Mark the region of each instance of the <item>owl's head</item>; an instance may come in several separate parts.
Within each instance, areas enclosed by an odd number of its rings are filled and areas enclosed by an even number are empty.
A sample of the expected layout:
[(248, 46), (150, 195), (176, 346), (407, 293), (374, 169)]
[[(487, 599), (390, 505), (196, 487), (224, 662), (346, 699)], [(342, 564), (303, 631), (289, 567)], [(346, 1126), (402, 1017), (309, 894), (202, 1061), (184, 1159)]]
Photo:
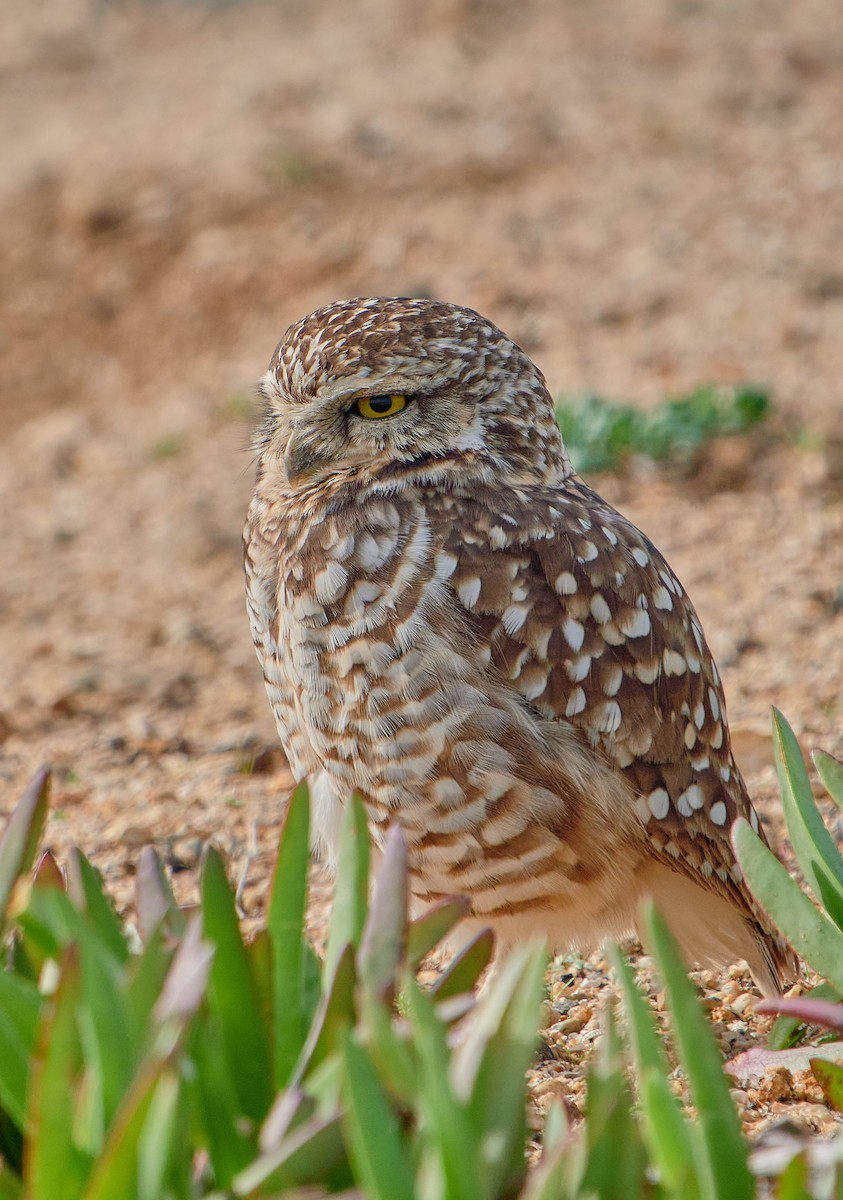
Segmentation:
[(525, 353), (494, 325), (474, 311), (438, 301), (401, 297), (345, 300), (317, 310), (290, 327), (276, 349), (260, 390), (268, 404), (256, 443), (263, 471), (281, 467), (289, 487), (297, 492), (335, 477), (362, 482), (392, 476), (445, 483), (455, 476), (493, 478), (498, 482), (555, 482), (571, 470), (554, 417), (553, 405), (542, 374)]

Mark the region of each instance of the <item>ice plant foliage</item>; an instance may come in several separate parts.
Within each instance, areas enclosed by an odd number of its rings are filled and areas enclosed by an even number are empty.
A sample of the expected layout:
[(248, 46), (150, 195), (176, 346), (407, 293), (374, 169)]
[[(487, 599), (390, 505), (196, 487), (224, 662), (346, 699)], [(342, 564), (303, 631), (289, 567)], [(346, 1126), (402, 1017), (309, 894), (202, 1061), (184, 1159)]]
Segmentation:
[[(498, 965), (478, 998), (477, 985), (492, 956), (492, 937), (480, 933), (429, 988), (419, 984), (416, 970), (466, 912), (467, 903), (456, 897), (409, 921), (407, 855), (399, 829), (390, 832), (372, 890), (365, 816), (360, 804), (347, 805), (333, 918), (323, 959), (305, 934), (310, 808), (304, 787), (294, 794), (283, 826), (265, 928), (249, 942), (243, 938), (223, 860), (210, 848), (204, 858), (198, 908), (190, 915), (176, 905), (159, 858), (148, 848), (137, 865), (137, 925), (121, 922), (86, 857), (73, 851), (64, 870), (46, 853), (32, 874), (47, 811), (49, 778), (42, 772), (19, 801), (0, 840), (0, 1200), (218, 1200), (343, 1195), (378, 1200), (614, 1200), (747, 1200), (765, 1192), (758, 1175), (773, 1176), (774, 1194), (784, 1200), (843, 1196), (843, 1141), (759, 1153), (744, 1141), (712, 1033), (666, 926), (654, 909), (642, 918), (666, 994), (673, 1050), (691, 1107), (679, 1098), (663, 1032), (619, 950), (610, 951), (621, 994), (589, 1066), (585, 1118), (572, 1126), (561, 1103), (551, 1108), (529, 1163), (525, 1073), (536, 1053), (546, 960), (542, 946), (523, 946)], [(840, 862), (821, 833), (796, 740), (777, 715), (776, 733), (788, 825), (806, 877), (823, 908), (820, 913), (747, 828), (735, 831), (736, 846), (752, 888), (807, 959), (834, 983), (840, 968)], [(820, 1022), (839, 1030), (843, 1013), (827, 998), (777, 1002), (791, 1024)], [(832, 1105), (841, 1105), (841, 1067), (817, 1056), (812, 1066)], [(818, 755), (817, 766), (831, 796), (843, 803), (843, 765)]]

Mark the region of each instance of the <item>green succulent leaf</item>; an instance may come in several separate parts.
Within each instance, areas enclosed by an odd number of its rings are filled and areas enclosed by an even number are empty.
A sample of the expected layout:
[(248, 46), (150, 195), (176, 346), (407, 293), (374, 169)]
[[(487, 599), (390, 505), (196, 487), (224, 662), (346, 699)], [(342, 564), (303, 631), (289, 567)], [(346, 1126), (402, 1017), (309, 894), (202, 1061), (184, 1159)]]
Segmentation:
[[(76, 1019), (87, 1072), (85, 1099), (87, 1147), (92, 1153), (98, 1149), (107, 1126), (131, 1077), (133, 1062), (125, 1050), (132, 1043), (122, 986), (122, 966), (96, 928), (91, 925), (88, 914), (80, 911), (63, 891), (50, 889), (33, 889), (27, 909), (19, 918), (21, 926), (56, 959), (71, 946), (77, 947), (81, 964), (80, 975), (83, 996)], [(114, 1047), (121, 1047), (121, 1053), (115, 1054)]]
[(547, 955), (543, 943), (534, 943), (510, 951), (507, 960), (496, 968), (478, 1004), (465, 1039), (454, 1053), (450, 1073), (455, 1093), (469, 1100), (469, 1116), (475, 1129), (481, 1133), (480, 1160), (489, 1178), (506, 1182), (513, 1188), (523, 1172), (523, 1146), (526, 1135), (526, 1073), (536, 1051), (539, 1016), (544, 995)]
[(479, 932), (451, 961), (431, 987), (431, 992), (440, 1000), (453, 996), (473, 991), (476, 987), (481, 976), (491, 961), (494, 952), (495, 938), (492, 930), (486, 929)]
[(681, 956), (664, 920), (649, 902), (644, 908), (644, 924), (667, 994), (671, 1025), (680, 1059), (687, 1073), (692, 1097), (697, 1110), (697, 1121), (694, 1127), (700, 1190), (703, 1200), (718, 1200), (725, 1195), (732, 1200), (753, 1200), (755, 1189), (748, 1165), (748, 1149), (742, 1137), (740, 1123), (731, 1098), (719, 1051), (693, 985), (687, 975)]
[(610, 946), (608, 951), (611, 964), (620, 982), (628, 1021), (628, 1035), (640, 1091), (644, 1134), (651, 1159), (667, 1189), (678, 1196), (693, 1200), (699, 1193), (693, 1169), (693, 1147), (690, 1132), (680, 1102), (673, 1092), (670, 1082), (670, 1071), (661, 1036), (651, 1009), (635, 983), (632, 969), (616, 946)]
[(843, 1061), (831, 1062), (818, 1057), (811, 1060), (810, 1065), (813, 1074), (822, 1089), (828, 1103), (838, 1112), (843, 1112)]
[(345, 1042), (346, 1105), (344, 1119), (350, 1153), (356, 1169), (356, 1174), (373, 1200), (414, 1200), (414, 1174), (411, 1159), (396, 1116), (365, 1049), (350, 1034)]
[(403, 835), (398, 825), (392, 825), (387, 834), (375, 881), (374, 892), (360, 943), (358, 958), (358, 972), (362, 987), (378, 998), (386, 1001), (394, 994), (397, 976), (403, 960), (405, 947), (409, 890), (407, 852)]
[[(172, 1070), (165, 1070), (165, 1063), (152, 1059), (147, 1062), (125, 1097), (119, 1114), (81, 1196), (81, 1200), (118, 1200), (136, 1194), (140, 1200), (157, 1200), (161, 1195), (159, 1188), (166, 1173), (172, 1145), (172, 1133), (179, 1094), (178, 1078)], [(141, 1145), (146, 1150), (144, 1157), (140, 1158)], [(154, 1140), (150, 1135), (154, 1132), (159, 1136)]]
[[(805, 1028), (803, 1020), (796, 1016), (784, 1013), (776, 1018), (767, 1037), (767, 1045), (770, 1050), (776, 1051), (788, 1048), (797, 1043)], [(804, 993), (804, 998), (808, 1000), (818, 1000), (839, 1001), (841, 997), (839, 991), (827, 983), (822, 983)], [(775, 1011), (768, 1008), (766, 1011)]]
[(415, 971), (423, 960), (451, 931), (469, 912), (471, 907), (470, 899), (464, 897), (451, 897), (440, 901), (410, 923), (408, 934), (407, 955), (408, 965)]
[(783, 806), (789, 834), (798, 862), (810, 887), (838, 928), (843, 930), (843, 859), (825, 825), (815, 803), (809, 779), (798, 743), (792, 729), (779, 711), (773, 709), (773, 738)]
[(777, 1200), (813, 1200), (808, 1188), (809, 1184), (809, 1166), (807, 1154), (803, 1151), (794, 1155), (783, 1169), (777, 1181), (776, 1196)]
[(342, 1170), (345, 1162), (345, 1149), (339, 1115), (315, 1115), (295, 1127), (277, 1147), (263, 1153), (238, 1174), (231, 1185), (235, 1196), (268, 1195), (277, 1191), (290, 1196), (289, 1189), (327, 1182), (334, 1176), (341, 1185), (350, 1182), (348, 1170)]
[(101, 877), (83, 854), (75, 848), (71, 848), (68, 859), (67, 878), (67, 888), (68, 894), (77, 911), (87, 914), (91, 926), (98, 938), (119, 963), (125, 963), (130, 955), (119, 918), (103, 890)]
[(823, 751), (818, 750), (813, 753), (814, 763), (821, 780), (829, 795), (835, 802), (839, 808), (843, 809), (843, 763), (837, 758)]
[(219, 1022), (212, 1018), (193, 1027), (188, 1043), (189, 1058), (195, 1067), (190, 1087), (202, 1135), (202, 1142), (207, 1148), (215, 1180), (220, 1187), (230, 1188), (233, 1180), (256, 1156), (255, 1128), (243, 1121), (242, 1108), (232, 1075), (226, 1060), (226, 1045)]
[(34, 1050), (37, 1032), (43, 1006), (43, 999), (36, 985), (29, 980), (7, 971), (0, 970), (0, 1105), (13, 1119), (19, 1130), (24, 1129), (31, 1056)]
[(744, 818), (739, 818), (732, 828), (732, 840), (736, 855), (750, 890), (784, 934), (796, 952), (820, 973), (825, 976), (838, 992), (843, 991), (843, 956), (841, 952), (841, 932), (825, 915), (817, 909), (769, 848), (762, 841)]
[(43, 769), (38, 771), (10, 815), (0, 840), (0, 932), (16, 883), (30, 869), (35, 859), (47, 814), (50, 784), (50, 773)]
[(490, 1195), (490, 1178), (480, 1153), (484, 1130), (474, 1123), (468, 1110), (471, 1080), (457, 1093), (457, 1087), (451, 1080), (446, 1026), (437, 1016), (433, 1001), (411, 978), (404, 993), (418, 1059), (418, 1085), (415, 1103), (428, 1133), (424, 1145), (428, 1160), (425, 1169), (441, 1181), (442, 1191), (437, 1193), (451, 1200), (480, 1200)]
[(243, 1114), (259, 1122), (268, 1110), (273, 1094), (271, 1071), (267, 1069), (272, 1060), (272, 1047), (250, 961), (240, 933), (234, 899), (221, 858), (213, 848), (208, 849), (203, 866), (201, 886), (203, 934), (215, 951), (210, 980), (209, 997), (211, 1007), (219, 1022), (225, 1045), (225, 1056)]
[(39, 888), (53, 888), (62, 891), (66, 890), (66, 881), (57, 861), (51, 851), (47, 850), (42, 853), (33, 874), (33, 887)]
[(646, 1158), (644, 1148), (633, 1113), (633, 1103), (626, 1077), (617, 1026), (612, 1010), (607, 1008), (601, 1039), (587, 1073), (586, 1119), (583, 1145), (584, 1153), (580, 1166), (581, 1177), (574, 1193), (577, 1197), (598, 1197), (602, 1200), (633, 1200), (644, 1195)]
[(77, 1031), (77, 1011), (82, 1002), (83, 981), (79, 953), (72, 947), (63, 955), (59, 985), (44, 1013), (39, 1029), (28, 1101), (26, 1125), (28, 1144), (25, 1182), (30, 1200), (78, 1200), (93, 1161), (77, 1144), (74, 1134), (76, 1115), (75, 1101), (79, 1093), (82, 1065), (82, 1052)]
[(145, 846), (141, 851), (136, 872), (135, 887), (139, 929), (142, 940), (146, 943), (163, 922), (174, 936), (182, 935), (187, 923), (187, 918), (177, 905), (163, 863), (153, 846)]
[(345, 804), (338, 870), (323, 972), (324, 980), (330, 980), (347, 945), (351, 945), (355, 950), (359, 947), (367, 913), (370, 849), (368, 825), (365, 809), (359, 797), (355, 794), (349, 803)]
[(5, 1163), (0, 1160), (0, 1200), (23, 1200), (23, 1183), (19, 1176)]
[(267, 926), (272, 949), (274, 1012), (274, 1056), (276, 1085), (280, 1087), (288, 1083), (302, 1050), (318, 1002), (319, 984), (319, 966), (305, 933), (305, 919), (309, 862), (309, 832), (310, 802), (306, 784), (301, 784), (295, 790), (290, 800), (281, 835), (269, 906)]
[(292, 1082), (297, 1086), (308, 1072), (323, 1063), (326, 1058), (340, 1049), (348, 1030), (354, 1025), (356, 1016), (355, 991), (357, 980), (353, 947), (348, 943), (340, 956), (332, 975), (329, 987), (323, 992), (306, 1041), (292, 1077)]

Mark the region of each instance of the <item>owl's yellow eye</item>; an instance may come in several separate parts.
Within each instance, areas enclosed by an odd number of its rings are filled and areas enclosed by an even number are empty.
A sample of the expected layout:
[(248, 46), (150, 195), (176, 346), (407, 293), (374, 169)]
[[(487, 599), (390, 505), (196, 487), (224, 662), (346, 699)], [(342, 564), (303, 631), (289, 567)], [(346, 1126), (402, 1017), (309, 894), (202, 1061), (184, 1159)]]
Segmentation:
[(403, 410), (406, 405), (406, 397), (402, 394), (386, 394), (361, 398), (356, 405), (357, 412), (366, 419), (378, 419), (392, 416)]

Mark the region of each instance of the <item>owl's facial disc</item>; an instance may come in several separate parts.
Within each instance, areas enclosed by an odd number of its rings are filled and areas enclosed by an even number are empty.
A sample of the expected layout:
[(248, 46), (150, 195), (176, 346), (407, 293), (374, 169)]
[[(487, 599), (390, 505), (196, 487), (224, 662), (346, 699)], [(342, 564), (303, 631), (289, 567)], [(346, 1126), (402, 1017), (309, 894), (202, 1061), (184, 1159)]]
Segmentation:
[[(540, 371), (519, 348), (494, 325), (471, 310), (435, 301), (401, 298), (373, 298), (339, 302), (319, 310), (290, 327), (277, 348), (262, 386), (269, 408), (257, 444), (267, 471), (274, 456), (283, 459), (288, 484), (297, 492), (333, 477), (363, 482), (399, 472), (406, 481), (413, 479), (413, 463), (423, 469), (417, 480), (446, 479), (447, 469), (474, 470), (516, 483), (563, 479), (571, 470), (554, 418), (552, 401)], [(440, 464), (434, 477), (426, 470), (431, 463)]]
[(370, 386), (365, 394), (356, 393), (320, 398), (305, 407), (297, 406), (288, 413), (290, 431), (283, 454), (287, 477), (293, 488), (307, 487), (333, 475), (366, 473), (375, 476), (394, 467), (443, 460), (483, 447), (476, 405), (461, 399), (456, 389), (445, 387), (415, 393), (405, 381), (401, 391)]

